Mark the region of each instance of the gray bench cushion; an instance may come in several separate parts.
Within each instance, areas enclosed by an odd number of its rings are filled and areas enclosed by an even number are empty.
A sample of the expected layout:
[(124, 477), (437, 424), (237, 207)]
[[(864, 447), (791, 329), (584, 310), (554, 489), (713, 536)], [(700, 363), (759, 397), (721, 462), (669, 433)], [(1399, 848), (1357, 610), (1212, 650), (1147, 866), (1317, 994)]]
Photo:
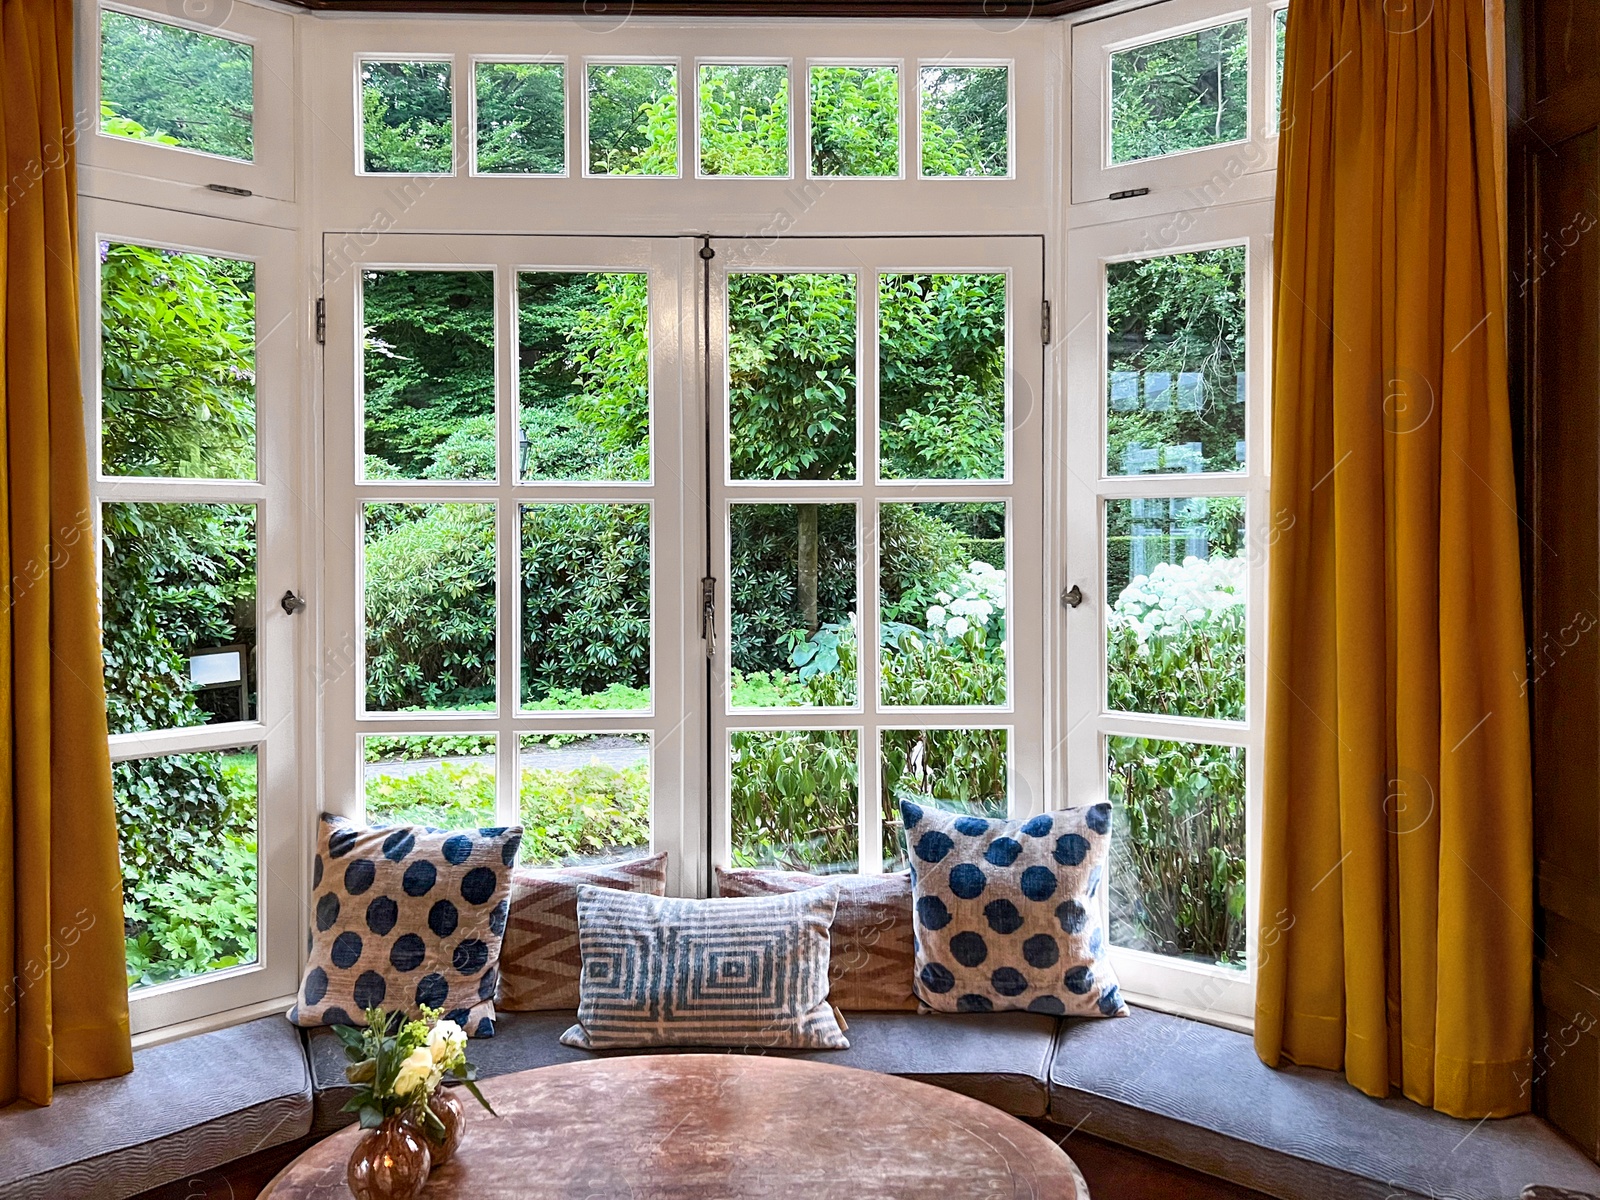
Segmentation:
[(309, 1075), (298, 1034), (280, 1015), (136, 1051), (134, 1073), (115, 1079), (57, 1086), (51, 1106), (40, 1109), (20, 1102), (0, 1109), (0, 1195), (9, 1200), (56, 1200), (77, 1196), (117, 1200), (218, 1166), (303, 1136), (310, 1128), (312, 1108)]
[(1051, 1121), (1289, 1200), (1323, 1200), (1327, 1197), (1450, 1197), (1454, 1200), (1515, 1200), (1527, 1184), (1546, 1184), (1594, 1192), (1600, 1189), (1600, 1170), (1534, 1116), (1478, 1123), (1454, 1120), (1403, 1099), (1371, 1100), (1335, 1073), (1301, 1068), (1269, 1069), (1259, 1061), (1248, 1035), (1136, 1008), (1132, 1019), (1116, 1021), (1064, 1021), (1050, 1072), (1049, 1113)]
[[(1047, 1110), (1046, 1081), (1057, 1025), (1053, 1017), (1022, 1013), (953, 1016), (899, 1012), (848, 1014), (850, 1050), (771, 1053), (910, 1077), (968, 1095), (1018, 1116), (1042, 1118)], [(574, 1022), (574, 1012), (500, 1012), (494, 1038), (472, 1040), (468, 1054), (483, 1077), (590, 1058), (596, 1054), (560, 1045), (558, 1036)], [(328, 1132), (350, 1122), (354, 1116), (339, 1111), (351, 1094), (344, 1075), (344, 1049), (329, 1030), (306, 1030), (316, 1101), (314, 1133)]]

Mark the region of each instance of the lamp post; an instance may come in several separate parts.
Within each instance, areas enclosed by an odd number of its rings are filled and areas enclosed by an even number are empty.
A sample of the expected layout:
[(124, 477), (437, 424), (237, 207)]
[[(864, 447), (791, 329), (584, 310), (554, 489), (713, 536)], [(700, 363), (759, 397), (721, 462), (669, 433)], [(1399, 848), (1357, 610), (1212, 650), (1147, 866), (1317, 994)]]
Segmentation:
[(519, 479), (527, 477), (532, 442), (526, 430), (519, 425)]

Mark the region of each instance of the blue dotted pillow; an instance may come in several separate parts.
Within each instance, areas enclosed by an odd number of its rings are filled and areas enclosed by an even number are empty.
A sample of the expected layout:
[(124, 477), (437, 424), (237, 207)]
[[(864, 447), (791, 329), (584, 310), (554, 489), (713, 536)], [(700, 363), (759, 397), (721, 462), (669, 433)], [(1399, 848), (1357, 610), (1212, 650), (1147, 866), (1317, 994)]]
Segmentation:
[(421, 1005), (440, 1010), (474, 1036), (493, 1036), (501, 941), (507, 924), (512, 871), (522, 836), (521, 827), (444, 831), (411, 825), (364, 827), (332, 814), (323, 814), (313, 872), (309, 958), (290, 1020), (299, 1026), (363, 1025), (363, 1011), (375, 1005), (416, 1015)]
[(915, 994), (930, 1009), (946, 1012), (1021, 1010), (1055, 1015), (1116, 1016), (1128, 1014), (1108, 958), (1101, 914), (1110, 836), (1110, 805), (1066, 809), (1018, 821), (987, 819), (901, 802), (910, 863), (915, 917)]

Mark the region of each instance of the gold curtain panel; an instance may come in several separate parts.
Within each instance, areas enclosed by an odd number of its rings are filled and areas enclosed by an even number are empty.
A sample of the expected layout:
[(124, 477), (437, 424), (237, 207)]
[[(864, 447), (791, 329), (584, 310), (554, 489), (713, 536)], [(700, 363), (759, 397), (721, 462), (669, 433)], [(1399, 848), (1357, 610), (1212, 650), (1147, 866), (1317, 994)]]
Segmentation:
[(1463, 1118), (1520, 1113), (1530, 1106), (1532, 951), (1531, 805), (1516, 501), (1507, 392), (1501, 201), (1485, 13), (1481, 0), (1296, 0), (1290, 10), (1277, 198), (1272, 511), (1281, 536), (1271, 566), (1264, 818), (1256, 1045), (1263, 1060), (1341, 1069), (1358, 1089), (1380, 1097), (1396, 1087), (1413, 1100)]

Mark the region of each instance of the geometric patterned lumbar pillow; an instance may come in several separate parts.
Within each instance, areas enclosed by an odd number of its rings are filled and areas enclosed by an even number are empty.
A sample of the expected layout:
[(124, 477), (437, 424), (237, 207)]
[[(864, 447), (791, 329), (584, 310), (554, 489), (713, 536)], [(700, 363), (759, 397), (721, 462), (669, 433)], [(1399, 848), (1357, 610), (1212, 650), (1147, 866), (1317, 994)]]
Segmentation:
[(763, 898), (697, 900), (655, 897), (584, 885), (578, 893), (579, 933), (584, 966), (577, 1023), (560, 1038), (564, 1044), (586, 1049), (684, 1045), (844, 1050), (849, 1045), (828, 1003), (829, 926), (835, 910), (835, 892), (830, 886)]
[(421, 1005), (440, 1010), (474, 1036), (493, 1036), (500, 946), (508, 915), (511, 871), (523, 835), (520, 826), (446, 831), (411, 825), (365, 827), (331, 814), (323, 814), (313, 869), (311, 941), (307, 968), (288, 1018), (299, 1026), (364, 1025), (363, 1010), (375, 1006), (416, 1015)]
[(915, 993), (929, 1009), (946, 1012), (1021, 1010), (1058, 1015), (1128, 1015), (1106, 952), (1106, 941), (1099, 914), (1108, 858), (1111, 811), (1109, 804), (1062, 810), (1014, 821), (965, 816), (902, 801), (901, 808), (911, 867), (917, 937)]
[(506, 1012), (577, 1008), (582, 961), (578, 937), (577, 896), (579, 887), (584, 884), (658, 896), (665, 894), (667, 854), (662, 853), (613, 864), (555, 869), (519, 868), (513, 873), (509, 919), (501, 951), (497, 1008)]
[[(912, 990), (915, 951), (909, 874), (816, 876), (804, 873), (750, 868), (716, 868), (718, 894), (724, 898), (782, 894), (829, 884), (838, 890), (838, 903), (830, 934), (830, 1003), (847, 1013), (871, 1011), (917, 1011), (918, 1002)], [(513, 900), (513, 923), (517, 913)]]

